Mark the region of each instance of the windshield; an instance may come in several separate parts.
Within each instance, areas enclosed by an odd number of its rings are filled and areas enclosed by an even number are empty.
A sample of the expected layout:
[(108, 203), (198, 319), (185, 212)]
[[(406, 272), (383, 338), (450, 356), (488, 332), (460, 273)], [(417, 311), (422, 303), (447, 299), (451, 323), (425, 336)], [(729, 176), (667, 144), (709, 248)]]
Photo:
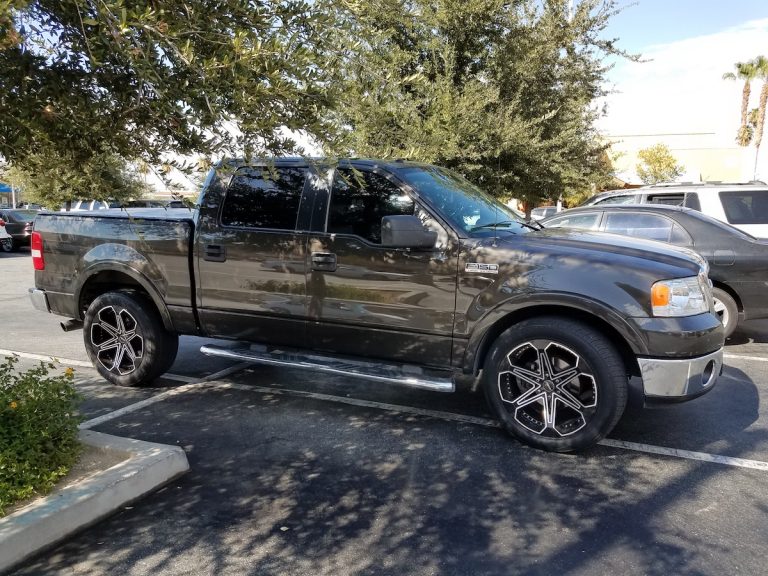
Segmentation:
[(426, 167), (409, 167), (399, 171), (405, 181), (415, 189), (426, 202), (437, 210), (454, 226), (470, 235), (487, 235), (495, 230), (502, 230), (513, 233), (527, 233), (533, 229), (521, 220), (512, 210), (459, 175), (449, 170), (432, 166)]
[(25, 222), (29, 222), (33, 221), (37, 214), (37, 212), (32, 210), (15, 210), (8, 212), (16, 219)]

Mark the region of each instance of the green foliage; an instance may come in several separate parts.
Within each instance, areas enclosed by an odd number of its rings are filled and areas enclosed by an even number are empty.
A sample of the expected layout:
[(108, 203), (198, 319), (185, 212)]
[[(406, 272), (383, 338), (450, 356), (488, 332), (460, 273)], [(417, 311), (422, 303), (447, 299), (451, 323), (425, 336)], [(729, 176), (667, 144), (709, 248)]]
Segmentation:
[(17, 357), (8, 357), (0, 366), (0, 516), (6, 507), (15, 502), (50, 490), (59, 478), (65, 475), (79, 454), (80, 446), (77, 437), (80, 418), (76, 413), (77, 394), (72, 383), (73, 371), (68, 368), (63, 375), (50, 375), (49, 371), (55, 366), (43, 364), (23, 372), (16, 372)]
[(683, 167), (678, 164), (668, 147), (663, 144), (657, 144), (651, 147), (643, 149), (638, 152), (638, 156), (640, 160), (636, 167), (636, 171), (641, 180), (645, 184), (654, 184), (662, 182), (671, 182), (678, 178), (683, 172)]
[(520, 0), (510, 3), (503, 0), (433, 1), (376, 0), (359, 5), (349, 26), (358, 40), (356, 45), (338, 47), (342, 56), (339, 83), (345, 87), (337, 117), (338, 124), (346, 128), (343, 139), (331, 152), (342, 155), (409, 158), (457, 168), (473, 181), (502, 198), (512, 196), (535, 203), (544, 198), (556, 198), (566, 191), (587, 189), (605, 176), (605, 163), (600, 160), (607, 145), (600, 141), (593, 124), (598, 115), (593, 101), (604, 93), (601, 86), (607, 69), (601, 58), (607, 54), (624, 55), (611, 42), (597, 38), (615, 11), (613, 1), (587, 0), (577, 3), (570, 18), (567, 0)]
[(0, 0), (0, 157), (30, 174), (42, 159), (57, 159), (68, 180), (82, 167), (116, 155), (130, 161), (140, 158), (156, 166), (163, 163), (164, 154), (230, 154), (279, 153), (297, 148), (295, 142), (284, 135), (284, 128), (303, 131), (325, 141), (334, 131), (323, 115), (335, 92), (327, 71), (334, 68), (334, 55), (326, 49), (326, 38), (339, 34), (332, 11), (326, 8), (325, 0), (280, 2), (273, 0), (260, 2), (189, 0), (86, 1)]
[(32, 153), (22, 160), (13, 164), (3, 175), (4, 179), (23, 191), (25, 200), (40, 204), (56, 210), (64, 203), (78, 199), (117, 200), (138, 199), (147, 192), (147, 187), (135, 172), (131, 170), (123, 159), (115, 154), (106, 153), (95, 155), (82, 162), (77, 162), (69, 152), (65, 151), (60, 155), (51, 157), (41, 152)]

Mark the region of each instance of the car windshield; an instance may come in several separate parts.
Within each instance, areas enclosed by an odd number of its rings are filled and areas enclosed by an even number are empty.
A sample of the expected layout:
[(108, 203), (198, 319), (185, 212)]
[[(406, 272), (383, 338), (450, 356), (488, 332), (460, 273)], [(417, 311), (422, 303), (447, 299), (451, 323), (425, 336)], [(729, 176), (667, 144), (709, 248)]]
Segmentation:
[(406, 168), (399, 172), (407, 183), (415, 189), (426, 202), (437, 210), (455, 226), (470, 235), (486, 235), (489, 231), (500, 230), (517, 234), (530, 232), (533, 228), (521, 220), (512, 210), (459, 175), (449, 170), (436, 167), (414, 167)]

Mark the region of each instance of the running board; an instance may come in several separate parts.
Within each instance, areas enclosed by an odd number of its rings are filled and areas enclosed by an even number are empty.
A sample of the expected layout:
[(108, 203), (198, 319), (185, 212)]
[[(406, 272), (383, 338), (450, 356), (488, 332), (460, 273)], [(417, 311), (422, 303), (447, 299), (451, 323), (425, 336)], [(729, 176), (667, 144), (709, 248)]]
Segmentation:
[(381, 382), (440, 392), (455, 392), (455, 386), (452, 378), (433, 376), (424, 373), (421, 368), (409, 365), (368, 362), (327, 356), (280, 348), (268, 349), (262, 346), (239, 347), (231, 348), (214, 345), (205, 345), (199, 350), (206, 355), (242, 360), (262, 364), (302, 368), (355, 377)]

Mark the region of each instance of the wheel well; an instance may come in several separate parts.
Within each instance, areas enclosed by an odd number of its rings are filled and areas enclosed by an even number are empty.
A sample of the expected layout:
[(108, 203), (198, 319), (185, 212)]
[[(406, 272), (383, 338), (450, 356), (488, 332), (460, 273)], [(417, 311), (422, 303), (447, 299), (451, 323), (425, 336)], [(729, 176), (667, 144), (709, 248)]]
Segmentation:
[(743, 312), (743, 306), (741, 301), (737, 293), (729, 286), (718, 281), (713, 281), (713, 287), (718, 288), (724, 291), (730, 295), (734, 300), (737, 306), (738, 312)]
[[(122, 272), (112, 270), (100, 272), (88, 279), (81, 289), (78, 302), (78, 310), (81, 319), (85, 317), (85, 313), (92, 302), (101, 295), (108, 292), (122, 290), (131, 290), (144, 295), (151, 301), (153, 301), (152, 297), (142, 285), (134, 278)], [(166, 320), (160, 312), (163, 323), (166, 324)]]
[(483, 365), (486, 357), (493, 344), (500, 334), (512, 325), (530, 318), (544, 316), (556, 316), (579, 321), (601, 332), (615, 347), (623, 361), (628, 373), (632, 376), (640, 376), (640, 371), (636, 356), (627, 342), (621, 334), (608, 323), (593, 314), (565, 306), (532, 306), (512, 313), (504, 317), (489, 328), (481, 344), (476, 357), (474, 371), (475, 375)]

